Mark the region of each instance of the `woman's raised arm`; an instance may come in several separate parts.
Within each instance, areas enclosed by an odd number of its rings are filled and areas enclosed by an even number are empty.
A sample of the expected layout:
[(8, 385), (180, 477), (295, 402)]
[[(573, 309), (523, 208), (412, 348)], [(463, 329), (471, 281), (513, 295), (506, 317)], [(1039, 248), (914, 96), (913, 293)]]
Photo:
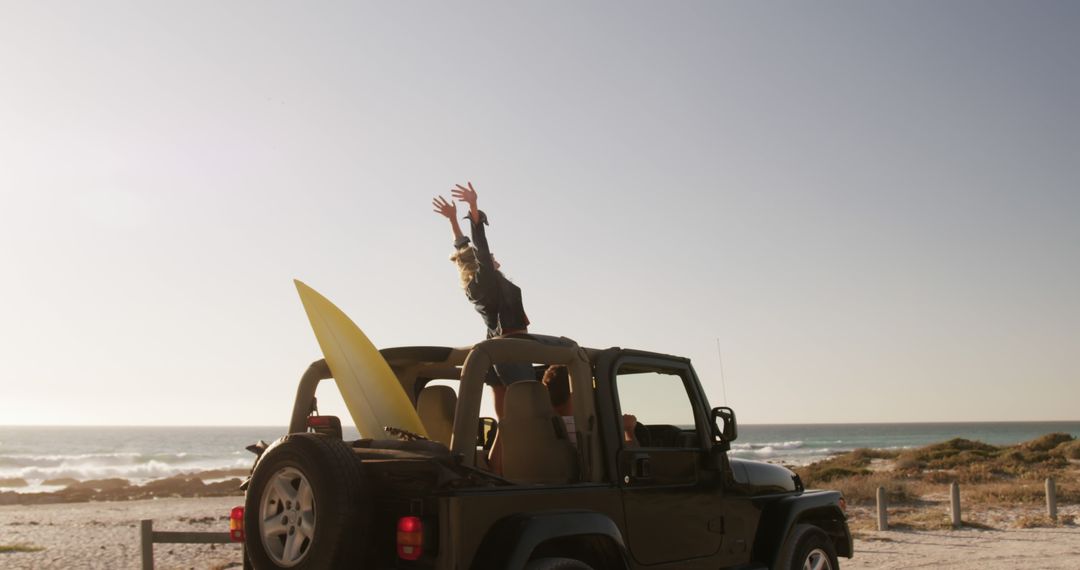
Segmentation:
[(449, 219), (455, 239), (454, 243), (456, 248), (468, 243), (468, 238), (463, 237), (457, 217), (457, 207), (455, 203), (448, 201), (440, 195), (435, 197), (432, 202), (435, 212)]
[(455, 199), (468, 203), (470, 207), (471, 237), (473, 243), (477, 250), (477, 259), (482, 272), (493, 272), (497, 270), (488, 244), (484, 227), (487, 223), (486, 214), (478, 209), (477, 202), (477, 193), (469, 181), (467, 187), (459, 184), (450, 192)]

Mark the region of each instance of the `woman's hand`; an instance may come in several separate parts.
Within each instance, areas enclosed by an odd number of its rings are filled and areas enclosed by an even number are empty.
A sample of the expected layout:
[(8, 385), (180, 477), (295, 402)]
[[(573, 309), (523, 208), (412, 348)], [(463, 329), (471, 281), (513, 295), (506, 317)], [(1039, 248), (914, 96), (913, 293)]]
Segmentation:
[(457, 207), (455, 203), (448, 201), (440, 195), (433, 199), (434, 212), (435, 212), (451, 220), (457, 221)]
[(635, 432), (637, 424), (637, 418), (632, 414), (623, 414), (622, 418), (623, 432), (623, 438), (625, 443), (632, 447), (638, 447)]
[(474, 223), (479, 223), (479, 214), (477, 206), (477, 194), (475, 190), (472, 186), (471, 182), (467, 182), (467, 187), (457, 184), (455, 188), (451, 190), (452, 196), (459, 201), (466, 202), (470, 207), (470, 216)]
[(432, 202), (434, 207), (434, 211), (449, 220), (454, 238), (455, 247), (460, 247), (468, 243), (468, 239), (463, 239), (463, 235), (461, 231), (457, 217), (457, 207), (455, 203), (448, 201), (440, 195), (435, 197)]
[(472, 186), (471, 182), (467, 182), (467, 187), (457, 184), (455, 188), (451, 190), (453, 197), (458, 200), (468, 203), (471, 207), (475, 208), (477, 200), (477, 194), (475, 190)]

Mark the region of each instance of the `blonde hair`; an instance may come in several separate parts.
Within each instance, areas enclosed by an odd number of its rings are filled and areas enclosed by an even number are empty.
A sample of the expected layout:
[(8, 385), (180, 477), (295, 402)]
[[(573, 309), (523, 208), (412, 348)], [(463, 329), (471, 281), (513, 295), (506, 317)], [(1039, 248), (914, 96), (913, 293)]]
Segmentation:
[(456, 264), (458, 268), (462, 287), (465, 289), (472, 280), (477, 272), (479, 265), (476, 258), (476, 249), (472, 247), (467, 247), (459, 249), (450, 255), (450, 260)]

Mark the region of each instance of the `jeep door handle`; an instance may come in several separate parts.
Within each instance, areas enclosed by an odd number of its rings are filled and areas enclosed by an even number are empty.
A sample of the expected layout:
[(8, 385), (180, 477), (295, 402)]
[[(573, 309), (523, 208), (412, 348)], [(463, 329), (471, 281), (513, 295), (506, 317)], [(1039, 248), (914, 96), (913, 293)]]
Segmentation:
[(633, 472), (634, 477), (641, 479), (646, 479), (651, 477), (651, 469), (650, 458), (647, 456), (639, 456), (634, 459), (632, 472)]

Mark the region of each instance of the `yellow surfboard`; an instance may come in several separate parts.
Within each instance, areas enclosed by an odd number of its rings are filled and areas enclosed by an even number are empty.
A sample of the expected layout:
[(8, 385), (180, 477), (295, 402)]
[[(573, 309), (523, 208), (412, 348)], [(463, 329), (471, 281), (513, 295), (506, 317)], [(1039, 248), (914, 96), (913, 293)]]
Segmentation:
[(374, 439), (395, 439), (384, 431), (384, 427), (391, 426), (427, 436), (426, 432), (420, 419), (390, 366), (361, 330), (347, 315), (319, 293), (298, 280), (294, 280), (302, 302), (318, 342), (346, 405), (361, 436)]

